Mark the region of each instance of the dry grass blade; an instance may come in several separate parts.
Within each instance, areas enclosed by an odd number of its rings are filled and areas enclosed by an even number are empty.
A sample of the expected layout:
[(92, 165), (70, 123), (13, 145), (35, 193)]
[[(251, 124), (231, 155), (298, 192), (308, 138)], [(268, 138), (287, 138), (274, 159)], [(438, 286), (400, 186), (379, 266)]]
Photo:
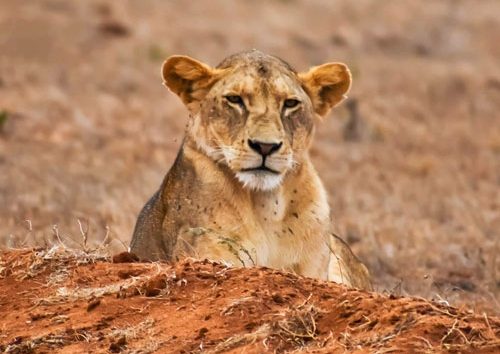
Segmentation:
[(284, 314), (284, 318), (276, 323), (277, 330), (276, 334), (286, 341), (290, 341), (304, 345), (307, 341), (314, 340), (317, 334), (316, 321), (315, 319), (319, 311), (313, 306), (311, 305), (305, 308), (294, 310), (290, 313)]
[(245, 344), (254, 343), (257, 341), (262, 340), (270, 336), (272, 332), (270, 324), (265, 324), (260, 326), (254, 331), (250, 333), (239, 334), (234, 336), (230, 337), (224, 341), (218, 344), (211, 350), (207, 351), (207, 353), (215, 354), (218, 353), (222, 353)]

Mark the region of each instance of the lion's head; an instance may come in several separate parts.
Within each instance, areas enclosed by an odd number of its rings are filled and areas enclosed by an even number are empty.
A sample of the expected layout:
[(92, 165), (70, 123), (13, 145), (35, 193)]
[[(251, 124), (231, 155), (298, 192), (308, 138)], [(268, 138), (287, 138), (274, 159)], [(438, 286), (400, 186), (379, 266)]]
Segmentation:
[(343, 100), (351, 82), (350, 72), (344, 64), (329, 63), (314, 67), (304, 73), (297, 73), (281, 59), (254, 50), (227, 57), (216, 69), (186, 56), (173, 56), (167, 59), (162, 68), (163, 78), (166, 86), (180, 97), (191, 113), (188, 134), (203, 152), (217, 162), (227, 166), (244, 186), (256, 190), (270, 190), (279, 186), (285, 175), (305, 158), (312, 139), (316, 118), (324, 116), (337, 104)]

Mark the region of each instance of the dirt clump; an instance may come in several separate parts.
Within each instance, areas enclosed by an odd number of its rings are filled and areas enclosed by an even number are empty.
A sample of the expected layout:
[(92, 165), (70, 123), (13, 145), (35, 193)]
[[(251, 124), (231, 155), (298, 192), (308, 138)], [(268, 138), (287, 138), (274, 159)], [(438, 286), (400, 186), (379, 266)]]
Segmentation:
[(57, 246), (47, 249), (43, 248), (9, 251), (0, 254), (0, 312), (2, 316), (0, 331), (0, 351), (11, 353), (61, 353), (114, 352), (140, 353), (243, 352), (251, 353), (296, 351), (317, 353), (354, 352), (461, 352), (494, 353), (500, 351), (500, 318), (421, 299), (367, 292), (267, 268), (230, 268), (216, 262), (187, 259), (177, 263), (138, 263), (129, 254), (130, 263), (112, 263), (112, 258), (98, 252), (81, 252)]

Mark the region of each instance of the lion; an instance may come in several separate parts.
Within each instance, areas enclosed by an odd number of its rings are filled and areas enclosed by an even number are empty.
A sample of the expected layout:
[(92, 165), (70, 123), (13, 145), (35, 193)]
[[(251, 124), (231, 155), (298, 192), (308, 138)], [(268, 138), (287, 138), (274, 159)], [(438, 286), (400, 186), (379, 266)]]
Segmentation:
[(298, 73), (286, 62), (276, 57), (254, 50), (229, 56), (215, 68), (187, 56), (171, 56), (162, 64), (163, 83), (182, 100), (190, 113), (183, 142), (176, 159), (158, 190), (144, 206), (138, 217), (129, 250), (142, 259), (175, 261), (183, 257), (203, 258), (222, 262), (231, 266), (263, 266), (294, 272), (299, 275), (333, 281), (357, 288), (371, 289), (368, 270), (354, 255), (347, 244), (330, 231), (330, 210), (325, 189), (309, 157), (309, 151), (317, 122), (345, 98), (351, 84), (351, 75), (347, 66), (340, 63), (329, 63), (313, 67), (306, 72)]

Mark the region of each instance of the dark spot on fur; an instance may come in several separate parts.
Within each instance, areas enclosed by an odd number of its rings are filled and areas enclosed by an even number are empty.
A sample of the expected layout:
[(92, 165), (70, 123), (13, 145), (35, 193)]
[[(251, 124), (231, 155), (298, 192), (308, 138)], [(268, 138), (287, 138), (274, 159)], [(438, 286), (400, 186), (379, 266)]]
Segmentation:
[(291, 214), (293, 215), (293, 216), (298, 219), (299, 217), (298, 213), (295, 212)]
[(290, 228), (288, 228), (288, 230), (293, 236), (294, 234), (294, 233), (292, 229)]
[(262, 62), (261, 62), (258, 67), (258, 73), (262, 76), (267, 77), (269, 73), (269, 70), (267, 66)]

